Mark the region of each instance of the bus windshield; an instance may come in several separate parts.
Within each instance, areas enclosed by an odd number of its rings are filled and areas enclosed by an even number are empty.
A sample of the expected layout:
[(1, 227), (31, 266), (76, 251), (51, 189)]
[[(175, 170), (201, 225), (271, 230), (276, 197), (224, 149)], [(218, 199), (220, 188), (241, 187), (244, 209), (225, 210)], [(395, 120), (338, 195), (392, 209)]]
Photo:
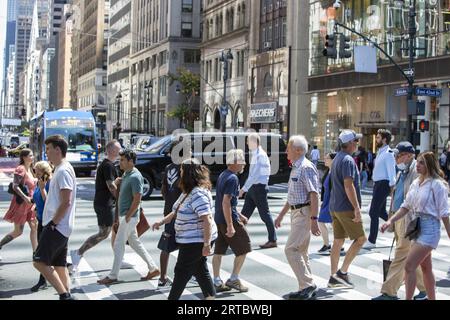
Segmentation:
[(91, 152), (95, 151), (96, 146), (95, 142), (96, 140), (94, 134), (95, 133), (94, 129), (94, 122), (89, 120), (79, 119), (58, 119), (56, 120), (48, 120), (46, 128), (47, 137), (52, 135), (56, 135), (58, 134), (64, 136), (67, 140), (69, 146), (68, 151), (71, 152), (77, 152), (86, 151)]

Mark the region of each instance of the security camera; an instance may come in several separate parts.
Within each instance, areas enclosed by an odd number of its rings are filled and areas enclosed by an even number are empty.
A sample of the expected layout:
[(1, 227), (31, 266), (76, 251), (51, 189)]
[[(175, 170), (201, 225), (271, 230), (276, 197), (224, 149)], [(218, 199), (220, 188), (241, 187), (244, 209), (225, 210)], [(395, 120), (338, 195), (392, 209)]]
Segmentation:
[(333, 5), (333, 6), (335, 9), (339, 9), (341, 6), (341, 0), (335, 0), (334, 4)]

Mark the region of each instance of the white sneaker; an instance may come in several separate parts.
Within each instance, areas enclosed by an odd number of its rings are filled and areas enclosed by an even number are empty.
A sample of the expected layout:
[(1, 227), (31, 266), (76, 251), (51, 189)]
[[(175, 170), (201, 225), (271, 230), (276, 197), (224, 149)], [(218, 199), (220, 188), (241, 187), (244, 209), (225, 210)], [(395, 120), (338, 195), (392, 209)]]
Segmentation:
[(125, 261), (124, 260), (121, 264), (121, 269), (133, 269), (134, 267), (134, 265)]
[(370, 249), (376, 248), (376, 244), (374, 244), (367, 240), (365, 244), (364, 244), (362, 248), (365, 249), (371, 250)]
[(76, 272), (78, 268), (79, 263), (82, 257), (78, 254), (78, 250), (71, 250), (70, 253), (73, 268), (73, 272)]

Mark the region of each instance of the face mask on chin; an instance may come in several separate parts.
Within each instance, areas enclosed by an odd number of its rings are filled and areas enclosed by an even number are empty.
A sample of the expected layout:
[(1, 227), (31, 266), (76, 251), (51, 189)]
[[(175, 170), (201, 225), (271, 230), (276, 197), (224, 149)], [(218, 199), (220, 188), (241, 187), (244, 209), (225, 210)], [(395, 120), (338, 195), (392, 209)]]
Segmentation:
[(406, 164), (404, 163), (399, 163), (401, 164), (397, 164), (397, 168), (401, 171), (405, 171), (407, 168)]

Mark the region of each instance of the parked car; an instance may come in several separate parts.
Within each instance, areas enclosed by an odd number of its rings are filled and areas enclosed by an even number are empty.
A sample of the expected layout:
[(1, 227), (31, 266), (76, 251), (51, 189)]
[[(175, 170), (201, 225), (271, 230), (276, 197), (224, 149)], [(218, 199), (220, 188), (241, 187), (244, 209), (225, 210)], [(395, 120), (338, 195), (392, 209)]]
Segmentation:
[(29, 143), (21, 143), (20, 145), (14, 148), (9, 150), (8, 152), (8, 156), (11, 157), (19, 157), (21, 151), (26, 148), (29, 148)]
[[(140, 171), (144, 178), (144, 190), (143, 199), (148, 200), (154, 189), (160, 189), (162, 182), (162, 177), (165, 167), (172, 162), (169, 152), (173, 141), (178, 140), (190, 139), (193, 156), (209, 167), (211, 173), (210, 177), (213, 184), (217, 181), (219, 175), (226, 167), (226, 154), (228, 150), (235, 148), (244, 149), (247, 163), (249, 163), (249, 153), (246, 140), (250, 132), (202, 132), (200, 133), (189, 133), (178, 136), (169, 135), (162, 138), (142, 152), (137, 152), (137, 161), (136, 166)], [(290, 170), (287, 159), (286, 150), (286, 144), (281, 135), (269, 133), (260, 133), (261, 139), (261, 144), (268, 154), (272, 162), (272, 173), (268, 184), (283, 183), (288, 181)], [(244, 172), (239, 178), (242, 186), (248, 175), (249, 165), (246, 165)], [(214, 146), (220, 146), (219, 150)]]
[(147, 135), (145, 136), (140, 136), (134, 146), (134, 149), (137, 151), (146, 151), (151, 145), (160, 140), (160, 137), (158, 137), (151, 135)]

